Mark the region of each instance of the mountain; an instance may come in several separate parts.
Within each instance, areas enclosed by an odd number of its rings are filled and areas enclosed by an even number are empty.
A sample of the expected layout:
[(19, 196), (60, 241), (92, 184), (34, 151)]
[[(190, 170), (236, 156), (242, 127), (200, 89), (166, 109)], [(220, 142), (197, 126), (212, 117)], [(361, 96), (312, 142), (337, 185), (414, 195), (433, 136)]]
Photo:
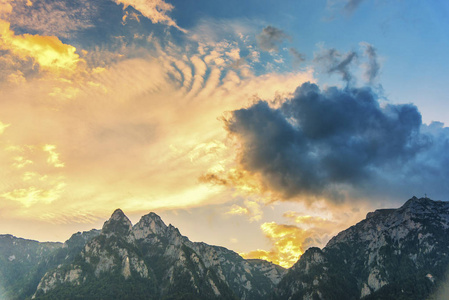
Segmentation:
[(295, 265), (291, 268), (281, 281), (276, 290), (276, 299), (409, 299), (426, 299), (435, 291), (438, 284), (444, 281), (449, 264), (449, 203), (414, 197), (398, 209), (382, 209), (368, 214), (366, 219), (340, 233), (329, 241), (323, 249), (313, 248), (308, 249)]
[(19, 299), (24, 297), (33, 293), (40, 279), (46, 273), (39, 267), (47, 262), (52, 252), (62, 247), (62, 243), (39, 243), (39, 242), (15, 237), (11, 235), (0, 235), (0, 299)]
[[(151, 213), (144, 216), (134, 226), (119, 208), (104, 224), (102, 229), (76, 233), (64, 243), (43, 243), (17, 238), (10, 235), (0, 235), (0, 299), (183, 299), (270, 299), (375, 300), (387, 299), (435, 300), (434, 295), (442, 295), (446, 290), (443, 286), (449, 267), (449, 203), (413, 197), (398, 209), (381, 209), (367, 214), (366, 219), (334, 236), (323, 249), (309, 248), (293, 267), (287, 270), (264, 260), (252, 259), (246, 260), (234, 252), (225, 248), (191, 241), (171, 225), (166, 225), (157, 214)], [(449, 299), (446, 295), (437, 299)]]
[(19, 238), (9, 235), (0, 235), (0, 299), (23, 299), (32, 296), (35, 292), (39, 282), (48, 270), (53, 268), (60, 264), (73, 260), (76, 255), (80, 252), (88, 240), (99, 234), (99, 230), (92, 230), (87, 232), (80, 232), (73, 234), (71, 238), (64, 243), (41, 242)]
[(77, 257), (69, 263), (63, 264), (45, 274), (38, 285), (34, 299), (70, 299), (74, 298), (91, 299), (266, 299), (270, 297), (274, 288), (286, 271), (282, 268), (269, 262), (258, 260), (246, 260), (234, 252), (225, 248), (192, 242), (186, 237), (181, 235), (178, 229), (171, 225), (167, 226), (158, 215), (151, 213), (142, 217), (134, 226), (119, 208), (104, 225), (100, 234), (88, 241)]

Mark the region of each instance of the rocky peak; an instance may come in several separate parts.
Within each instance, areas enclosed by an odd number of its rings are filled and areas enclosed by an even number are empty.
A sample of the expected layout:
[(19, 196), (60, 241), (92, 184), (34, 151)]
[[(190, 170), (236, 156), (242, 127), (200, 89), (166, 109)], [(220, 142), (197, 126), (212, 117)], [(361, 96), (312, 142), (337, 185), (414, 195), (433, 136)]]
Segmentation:
[(397, 213), (400, 214), (406, 218), (432, 219), (432, 220), (444, 223), (449, 223), (449, 202), (443, 201), (435, 201), (425, 197), (422, 198), (412, 197), (401, 208), (397, 209)]
[(132, 228), (132, 224), (131, 222), (123, 212), (121, 209), (116, 209), (108, 221), (105, 222), (102, 229), (102, 234), (109, 234), (126, 235), (130, 232)]
[(315, 295), (319, 299), (390, 299), (427, 299), (431, 290), (435, 288), (434, 282), (445, 277), (445, 272), (449, 264), (448, 248), (449, 242), (445, 237), (449, 234), (449, 202), (431, 200), (426, 197), (422, 198), (412, 197), (402, 207), (395, 209), (380, 209), (368, 214), (366, 219), (343, 231), (329, 241), (322, 251), (317, 248), (309, 248), (281, 281), (277, 291), (279, 299), (314, 299)]
[(115, 210), (111, 216), (110, 220), (111, 219), (116, 220), (120, 220), (124, 218), (126, 218), (126, 216), (121, 209), (120, 210), (119, 208)]
[(433, 213), (434, 208), (438, 208), (442, 203), (444, 207), (443, 202), (430, 200), (429, 198), (418, 198), (414, 196), (408, 200), (403, 206), (398, 209), (378, 209), (373, 212), (369, 212), (366, 217), (366, 219), (377, 217), (385, 216), (385, 217), (396, 214), (404, 215), (405, 214), (421, 214), (427, 211)]
[(68, 240), (64, 242), (63, 247), (63, 248), (76, 247), (80, 247), (78, 246), (84, 247), (85, 244), (90, 240), (95, 237), (99, 235), (101, 231), (96, 229), (91, 229), (93, 230), (74, 233)]
[(433, 201), (426, 197), (420, 198), (418, 198), (414, 196), (405, 203), (399, 210), (402, 211), (407, 210), (413, 212), (420, 212), (427, 211), (431, 209), (436, 208), (442, 204), (444, 203), (441, 201)]
[(150, 213), (142, 217), (138, 223), (132, 228), (133, 232), (136, 239), (141, 239), (145, 238), (150, 235), (166, 235), (168, 227), (166, 225), (158, 215), (151, 211)]
[(310, 247), (312, 248), (307, 249), (303, 255), (302, 254), (301, 259), (292, 266), (292, 270), (303, 270), (307, 273), (312, 266), (318, 265), (322, 264), (325, 260), (325, 258), (323, 252), (320, 248), (314, 247)]

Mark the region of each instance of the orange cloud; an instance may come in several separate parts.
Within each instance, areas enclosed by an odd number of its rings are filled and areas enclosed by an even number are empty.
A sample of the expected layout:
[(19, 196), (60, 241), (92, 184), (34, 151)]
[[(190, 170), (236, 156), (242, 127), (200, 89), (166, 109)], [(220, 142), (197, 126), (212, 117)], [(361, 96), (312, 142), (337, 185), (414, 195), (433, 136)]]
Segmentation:
[(262, 223), (261, 228), (266, 237), (273, 243), (272, 249), (268, 251), (258, 249), (257, 250), (242, 254), (243, 257), (248, 259), (253, 258), (257, 258), (267, 260), (284, 267), (289, 268), (297, 261), (304, 251), (304, 243), (307, 238), (310, 237), (310, 233), (294, 225), (284, 225), (273, 222)]
[(245, 215), (250, 214), (250, 212), (248, 208), (244, 207), (234, 204), (226, 214), (235, 215)]
[(43, 36), (26, 34), (20, 35), (16, 35), (10, 28), (10, 24), (4, 20), (0, 20), (0, 49), (10, 51), (20, 59), (25, 60), (29, 58), (33, 59), (43, 70), (59, 73), (64, 72), (74, 72), (77, 68), (82, 60), (76, 52), (76, 48), (70, 45), (64, 44), (56, 36)]
[(369, 208), (362, 204), (359, 209), (354, 209), (346, 205), (337, 206), (329, 203), (323, 199), (306, 205), (307, 202), (297, 203), (294, 207), (303, 206), (302, 212), (287, 211), (282, 216), (295, 224), (279, 224), (275, 222), (266, 222), (261, 225), (261, 229), (263, 233), (270, 242), (272, 246), (270, 250), (266, 250), (260, 249), (241, 254), (244, 258), (258, 258), (267, 260), (285, 267), (291, 267), (309, 247), (324, 247), (331, 237), (362, 219)]
[(226, 212), (226, 214), (231, 215), (241, 215), (248, 216), (250, 222), (255, 221), (259, 221), (262, 217), (263, 213), (262, 211), (261, 204), (257, 201), (246, 199), (243, 206), (242, 206), (235, 204), (232, 205), (229, 211)]
[[(15, 214), (25, 211), (27, 220), (37, 219), (41, 214), (41, 206), (46, 208), (45, 223), (50, 221), (69, 223), (70, 215), (67, 211), (104, 218), (112, 208), (119, 207), (131, 213), (146, 213), (151, 210), (190, 208), (205, 205), (222, 205), (229, 208), (229, 201), (235, 201), (236, 194), (258, 194), (261, 187), (243, 172), (232, 167), (234, 153), (227, 145), (226, 134), (219, 119), (223, 112), (238, 108), (250, 101), (255, 90), (261, 97), (270, 99), (277, 93), (291, 93), (299, 83), (313, 79), (310, 72), (243, 76), (239, 72), (216, 68), (213, 62), (207, 63), (204, 57), (214, 50), (207, 50), (202, 54), (186, 55), (186, 49), (160, 49), (161, 53), (130, 58), (123, 57), (105, 65), (103, 69), (95, 69), (80, 76), (62, 77), (66, 73), (48, 78), (29, 78), (24, 84), (7, 86), (0, 98), (15, 100), (1, 102), (0, 107), (8, 119), (2, 118), (3, 123), (11, 123), (14, 128), (7, 128), (0, 141), (12, 145), (35, 145), (32, 150), (0, 152), (0, 160), (4, 155), (8, 168), (1, 179), (6, 183), (0, 190), (2, 212), (15, 210)], [(213, 174), (230, 168), (229, 176), (222, 176), (230, 184), (213, 186), (197, 180), (206, 170)], [(262, 213), (261, 203), (255, 201), (241, 203), (242, 213), (255, 221), (260, 220)], [(8, 28), (6, 39), (29, 40), (30, 35), (14, 35)], [(82, 61), (72, 47), (73, 59), (68, 68), (83, 65)], [(19, 156), (24, 158), (20, 162), (33, 161), (18, 169), (11, 166)], [(38, 59), (27, 55), (27, 59), (39, 64)], [(78, 218), (74, 215), (73, 222), (90, 219)], [(54, 40), (58, 46), (71, 47)], [(234, 181), (239, 182), (238, 189), (233, 188)], [(229, 52), (228, 47), (219, 53)], [(10, 49), (10, 54), (18, 55)], [(28, 55), (33, 55), (22, 49)]]
[(0, 0), (0, 17), (3, 17), (8, 15), (12, 12), (12, 8), (11, 1), (7, 0)]
[(247, 195), (252, 194), (261, 195), (265, 192), (265, 188), (261, 185), (261, 181), (257, 177), (252, 175), (247, 171), (240, 168), (231, 168), (228, 170), (223, 169), (215, 170), (210, 170), (199, 178), (200, 182), (226, 186), (234, 188)]

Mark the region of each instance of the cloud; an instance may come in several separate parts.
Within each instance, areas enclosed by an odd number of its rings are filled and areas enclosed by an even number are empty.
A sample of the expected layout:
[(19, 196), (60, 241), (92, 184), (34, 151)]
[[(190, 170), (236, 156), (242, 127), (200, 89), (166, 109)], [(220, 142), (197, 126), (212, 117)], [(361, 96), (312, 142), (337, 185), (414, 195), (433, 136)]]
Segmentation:
[(299, 64), (305, 61), (305, 55), (301, 53), (294, 48), (289, 48), (289, 51), (294, 60), (294, 63)]
[(262, 217), (263, 213), (262, 208), (259, 202), (247, 199), (246, 199), (243, 206), (237, 205), (238, 204), (233, 204), (230, 209), (226, 213), (226, 214), (231, 215), (241, 215), (248, 216), (250, 222), (257, 221), (259, 221)]
[(226, 214), (233, 215), (246, 215), (250, 214), (250, 212), (248, 208), (240, 206), (236, 204), (234, 204)]
[(11, 191), (1, 194), (0, 196), (5, 199), (19, 202), (26, 208), (32, 205), (37, 204), (49, 204), (58, 199), (61, 195), (66, 185), (63, 181), (50, 186), (48, 189), (42, 188), (37, 188), (33, 186), (26, 188), (15, 189)]
[(257, 258), (266, 260), (287, 268), (292, 266), (299, 258), (305, 250), (303, 246), (305, 240), (309, 237), (308, 232), (294, 225), (278, 224), (274, 222), (266, 222), (261, 225), (262, 233), (271, 241), (273, 245), (272, 249), (268, 251), (264, 250), (257, 250), (241, 254), (244, 258), (248, 259)]
[(0, 135), (4, 133), (5, 129), (6, 129), (11, 125), (9, 124), (4, 124), (4, 123), (0, 121)]
[(0, 3), (0, 18), (3, 18), (7, 16), (11, 13), (13, 8), (11, 4), (12, 2), (13, 1), (5, 0), (1, 0)]
[(93, 27), (92, 21), (96, 16), (98, 9), (96, 2), (87, 0), (73, 0), (69, 2), (63, 1), (36, 0), (31, 2), (24, 0), (11, 2), (12, 6), (7, 18), (13, 28), (17, 28), (42, 35), (53, 36), (64, 38), (68, 38), (78, 31)]
[(263, 29), (261, 33), (256, 36), (256, 40), (260, 48), (265, 51), (273, 51), (277, 52), (280, 44), (282, 44), (285, 40), (289, 38), (289, 37), (286, 33), (279, 29), (275, 27), (271, 26), (268, 26)]
[(380, 64), (378, 60), (378, 57), (376, 48), (372, 45), (368, 43), (361, 43), (361, 46), (365, 48), (364, 52), (364, 56), (368, 57), (368, 62), (363, 66), (364, 68), (364, 73), (363, 75), (365, 80), (370, 83), (374, 83), (377, 78), (379, 74), (380, 68)]
[(416, 107), (410, 104), (395, 105), (391, 104), (380, 104), (375, 93), (369, 88), (348, 88), (342, 89), (331, 87), (321, 91), (316, 84), (305, 83), (298, 88), (293, 97), (288, 99), (278, 108), (272, 108), (267, 101), (260, 101), (247, 108), (233, 111), (230, 117), (225, 120), (225, 126), (231, 137), (235, 138), (238, 143), (237, 161), (238, 167), (257, 180), (266, 191), (278, 193), (285, 199), (293, 198), (303, 195), (315, 195), (324, 196), (334, 201), (341, 202), (352, 192), (359, 193), (360, 197), (372, 196), (381, 194), (385, 196), (392, 191), (403, 193), (402, 197), (408, 197), (410, 192), (432, 187), (434, 192), (440, 195), (448, 190), (441, 181), (448, 176), (449, 155), (442, 149), (448, 142), (448, 129), (441, 124), (423, 125), (421, 119), (421, 115)]
[(350, 68), (351, 64), (357, 59), (358, 55), (355, 51), (350, 51), (345, 54), (340, 53), (340, 52), (333, 48), (329, 49), (326, 49), (315, 55), (314, 61), (322, 66), (326, 72), (330, 74), (335, 73), (340, 74), (343, 80), (349, 84), (352, 82), (353, 78)]
[[(3, 175), (9, 176), (8, 185), (0, 188), (0, 196), (6, 204), (10, 201), (23, 207), (28, 208), (35, 205), (49, 204), (59, 199), (65, 190), (66, 184), (63, 176), (58, 172), (52, 172), (54, 168), (59, 168), (63, 166), (63, 163), (59, 161), (58, 155), (55, 151), (55, 145), (46, 145), (42, 146), (36, 145), (9, 145), (3, 149), (2, 157), (6, 164), (8, 161), (12, 168), (7, 168)], [(46, 172), (46, 175), (41, 175), (37, 170)], [(12, 126), (13, 131), (15, 126)]]
[(63, 72), (73, 73), (83, 61), (76, 52), (76, 48), (70, 45), (64, 44), (56, 36), (45, 36), (25, 34), (21, 35), (16, 35), (10, 28), (10, 24), (0, 19), (0, 49), (8, 51), (21, 60), (31, 59), (43, 70), (60, 74)]
[[(266, 222), (262, 224), (260, 228), (262, 232), (268, 240), (271, 246), (269, 250), (259, 249), (245, 253), (240, 254), (246, 258), (256, 258), (269, 260), (284, 267), (291, 267), (308, 248), (313, 247), (318, 247), (323, 248), (331, 238), (341, 231), (355, 223), (365, 216), (367, 207), (362, 203), (359, 207), (363, 212), (357, 209), (354, 209), (352, 204), (342, 205), (334, 205), (323, 200), (319, 200), (309, 204), (304, 203), (296, 203), (291, 207), (300, 211), (287, 211), (283, 213), (284, 222)], [(279, 207), (285, 207), (285, 205)]]
[(344, 9), (350, 13), (351, 13), (356, 10), (359, 6), (364, 0), (348, 0), (344, 7)]
[(47, 152), (49, 156), (47, 160), (47, 162), (57, 168), (61, 168), (64, 167), (64, 163), (60, 161), (59, 156), (61, 155), (55, 151), (56, 147), (55, 145), (51, 145), (47, 144), (48, 145), (43, 146), (43, 151)]
[(314, 54), (314, 62), (318, 67), (322, 71), (330, 75), (333, 74), (339, 74), (343, 80), (348, 85), (355, 86), (357, 77), (354, 74), (362, 73), (362, 78), (368, 85), (374, 85), (378, 79), (381, 67), (377, 50), (374, 46), (363, 41), (360, 45), (364, 52), (356, 51), (349, 51), (345, 53), (340, 52), (334, 48), (326, 49), (322, 49), (318, 52)]
[[(1, 175), (0, 195), (3, 195), (0, 207), (0, 214), (21, 215), (24, 219), (34, 220), (46, 212), (44, 222), (69, 222), (69, 212), (74, 212), (73, 223), (84, 219), (75, 215), (94, 215), (100, 219), (107, 216), (104, 207), (120, 207), (134, 213), (143, 213), (155, 209), (186, 208), (235, 201), (235, 190), (230, 186), (205, 184), (197, 179), (206, 172), (215, 172), (225, 168), (232, 162), (233, 153), (226, 142), (226, 133), (219, 120), (224, 111), (231, 111), (251, 103), (255, 93), (265, 98), (291, 94), (299, 82), (313, 80), (312, 72), (268, 73), (258, 76), (239, 68), (230, 68), (246, 44), (222, 40), (216, 44), (209, 40), (188, 41), (189, 45), (181, 47), (167, 41), (161, 42), (154, 36), (151, 50), (123, 46), (112, 60), (101, 49), (91, 49), (87, 55), (95, 59), (87, 59), (83, 50), (78, 50), (56, 38), (25, 34), (16, 34), (9, 29), (8, 52), (12, 59), (28, 62), (41, 73), (55, 73), (52, 77), (31, 76), (23, 71), (26, 81), (18, 85), (9, 83), (1, 92), (1, 124), (11, 124), (0, 137), (0, 161), (6, 163)], [(13, 40), (26, 40), (28, 50), (35, 40), (42, 42), (36, 49), (44, 48), (44, 41), (53, 41), (54, 51), (73, 58), (73, 65), (68, 64), (66, 73), (63, 63), (59, 70), (55, 64), (44, 64), (40, 59), (41, 52), (13, 50)], [(251, 217), (258, 218), (257, 206), (243, 203), (252, 213)], [(69, 76), (70, 67), (75, 67), (75, 72)], [(102, 69), (94, 69), (95, 65), (103, 65)], [(8, 146), (18, 150), (8, 151)], [(107, 63), (101, 64), (102, 57)]]
[(162, 0), (113, 0), (118, 4), (123, 4), (125, 10), (127, 6), (131, 6), (141, 13), (142, 15), (151, 20), (155, 24), (159, 23), (174, 27), (183, 32), (187, 32), (186, 30), (179, 27), (173, 19), (168, 16), (168, 13), (174, 9), (173, 5)]

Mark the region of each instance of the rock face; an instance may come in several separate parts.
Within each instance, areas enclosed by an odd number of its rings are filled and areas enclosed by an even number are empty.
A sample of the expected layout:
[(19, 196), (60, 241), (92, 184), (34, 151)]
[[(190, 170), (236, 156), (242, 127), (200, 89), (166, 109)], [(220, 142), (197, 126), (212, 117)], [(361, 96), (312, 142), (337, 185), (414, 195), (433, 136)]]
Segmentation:
[(72, 294), (82, 298), (106, 299), (269, 299), (275, 286), (286, 272), (286, 270), (271, 263), (257, 260), (247, 261), (236, 253), (225, 248), (192, 242), (186, 237), (181, 235), (178, 229), (171, 225), (167, 226), (158, 215), (151, 213), (142, 217), (134, 227), (121, 210), (116, 210), (102, 228), (101, 233), (88, 241), (75, 259), (59, 266), (45, 274), (38, 285), (34, 298), (43, 299), (70, 298)]
[(382, 209), (368, 214), (366, 219), (340, 233), (329, 241), (324, 249), (311, 248), (306, 252), (281, 281), (277, 289), (276, 298), (283, 299), (427, 299), (437, 285), (445, 276), (449, 266), (449, 203), (414, 197), (398, 209)]

